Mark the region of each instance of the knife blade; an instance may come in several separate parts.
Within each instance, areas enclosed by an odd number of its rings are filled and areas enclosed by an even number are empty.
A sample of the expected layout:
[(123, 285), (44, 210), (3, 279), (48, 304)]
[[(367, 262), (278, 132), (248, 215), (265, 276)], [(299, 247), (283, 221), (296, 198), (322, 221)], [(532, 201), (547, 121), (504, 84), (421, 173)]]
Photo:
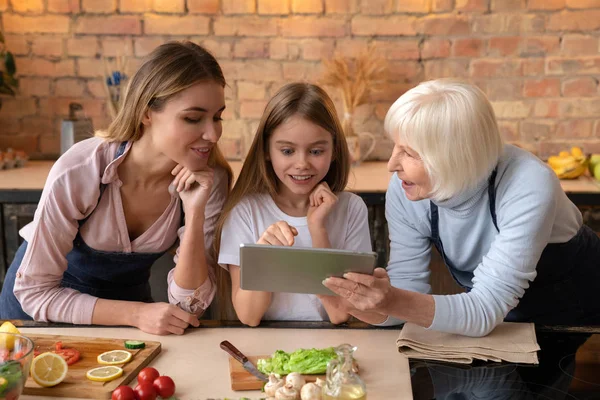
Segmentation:
[(229, 341), (225, 340), (220, 343), (220, 348), (227, 352), (231, 356), (239, 362), (241, 363), (244, 369), (260, 380), (266, 382), (268, 381), (268, 377), (257, 369), (255, 365), (250, 362), (246, 356), (233, 345)]

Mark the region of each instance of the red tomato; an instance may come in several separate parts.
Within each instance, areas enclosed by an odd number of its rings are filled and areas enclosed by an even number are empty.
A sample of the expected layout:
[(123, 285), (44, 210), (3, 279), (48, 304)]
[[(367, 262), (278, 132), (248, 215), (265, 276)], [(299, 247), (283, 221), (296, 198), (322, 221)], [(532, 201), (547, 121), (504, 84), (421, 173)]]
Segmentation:
[(148, 383), (141, 383), (136, 386), (134, 390), (138, 400), (155, 400), (157, 396), (156, 390), (154, 388), (152, 384)]
[(111, 400), (136, 400), (135, 393), (133, 389), (131, 387), (127, 386), (119, 386), (112, 394)]
[(55, 353), (61, 356), (66, 362), (69, 366), (73, 364), (79, 360), (80, 358), (80, 352), (77, 350), (73, 348), (63, 348), (60, 350), (55, 350)]
[(174, 382), (170, 377), (166, 376), (161, 376), (154, 380), (153, 385), (159, 396), (166, 399), (174, 395), (175, 391), (175, 386)]
[(150, 367), (146, 367), (140, 371), (137, 377), (138, 381), (138, 383), (147, 383), (151, 385), (153, 384), (154, 380), (160, 376), (159, 372), (154, 368)]

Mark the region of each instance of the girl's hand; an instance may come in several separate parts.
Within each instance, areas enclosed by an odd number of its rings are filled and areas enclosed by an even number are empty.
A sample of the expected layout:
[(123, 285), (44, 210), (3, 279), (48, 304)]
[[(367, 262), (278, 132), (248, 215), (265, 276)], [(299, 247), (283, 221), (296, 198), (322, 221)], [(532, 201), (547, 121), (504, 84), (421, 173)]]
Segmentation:
[(174, 177), (173, 184), (179, 195), (183, 203), (186, 214), (190, 213), (196, 210), (204, 210), (209, 198), (214, 179), (214, 171), (208, 167), (204, 170), (193, 172), (179, 164), (171, 172)]
[(309, 197), (310, 202), (310, 206), (308, 211), (307, 218), (309, 229), (325, 229), (325, 221), (327, 216), (336, 204), (338, 200), (337, 196), (332, 192), (326, 182), (320, 182), (311, 193)]
[(183, 310), (175, 305), (167, 303), (144, 303), (141, 307), (137, 314), (135, 326), (144, 332), (159, 335), (164, 335), (173, 334), (182, 335), (185, 329), (190, 325), (197, 327), (199, 326), (198, 317)]
[(257, 242), (257, 244), (262, 244), (284, 246), (292, 246), (294, 243), (294, 237), (298, 235), (298, 232), (296, 228), (291, 226), (285, 221), (278, 221), (267, 228), (267, 230), (265, 231)]

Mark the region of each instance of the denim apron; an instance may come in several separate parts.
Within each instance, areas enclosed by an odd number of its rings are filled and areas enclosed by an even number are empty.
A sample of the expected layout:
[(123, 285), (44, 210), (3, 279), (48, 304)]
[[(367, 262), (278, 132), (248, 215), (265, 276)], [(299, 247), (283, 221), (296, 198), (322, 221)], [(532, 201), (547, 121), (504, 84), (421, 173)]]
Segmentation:
[[(151, 268), (154, 262), (166, 252), (152, 253), (140, 253), (108, 252), (93, 249), (86, 244), (80, 234), (80, 229), (90, 217), (91, 213), (84, 219), (79, 221), (79, 229), (73, 244), (73, 249), (67, 255), (68, 266), (63, 276), (60, 286), (74, 289), (80, 292), (105, 299), (147, 302), (152, 302), (151, 290), (149, 282)], [(25, 253), (27, 246), (26, 240), (19, 248), (12, 263), (7, 272), (0, 297), (0, 319), (33, 319), (24, 312), (13, 291), (16, 275)], [(124, 153), (127, 142), (122, 142), (113, 158), (117, 158)], [(107, 185), (101, 183), (98, 204)]]
[[(564, 243), (550, 243), (546, 245), (536, 266), (537, 276), (527, 289), (516, 307), (509, 312), (504, 321), (517, 322), (531, 322), (552, 325), (600, 325), (600, 300), (598, 296), (600, 292), (600, 238), (585, 223), (572, 239)], [(445, 254), (438, 227), (439, 214), (437, 205), (430, 201), (432, 241), (450, 272), (456, 282), (468, 292), (472, 288), (464, 282), (472, 282), (473, 272), (459, 271)], [(496, 195), (495, 182), (497, 173), (495, 169), (490, 176), (488, 189), (490, 213), (495, 227), (498, 232), (495, 204)]]

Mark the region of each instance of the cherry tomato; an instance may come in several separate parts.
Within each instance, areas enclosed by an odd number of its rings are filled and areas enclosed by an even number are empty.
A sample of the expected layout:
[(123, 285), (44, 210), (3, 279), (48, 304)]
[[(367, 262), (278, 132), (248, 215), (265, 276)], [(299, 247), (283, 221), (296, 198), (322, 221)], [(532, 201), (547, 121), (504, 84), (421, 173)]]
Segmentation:
[(141, 383), (136, 386), (134, 390), (138, 400), (155, 400), (157, 396), (156, 390), (154, 388), (152, 384), (148, 383)]
[(150, 367), (146, 367), (140, 371), (137, 377), (138, 381), (138, 383), (147, 383), (151, 385), (153, 384), (154, 380), (160, 376), (159, 372), (154, 368)]
[(111, 399), (114, 400), (136, 400), (135, 393), (133, 389), (131, 387), (127, 386), (120, 386), (114, 391), (113, 391)]
[(166, 376), (161, 376), (154, 380), (153, 385), (156, 391), (160, 397), (164, 398), (168, 398), (174, 395), (175, 391), (175, 386), (174, 382), (170, 377)]

